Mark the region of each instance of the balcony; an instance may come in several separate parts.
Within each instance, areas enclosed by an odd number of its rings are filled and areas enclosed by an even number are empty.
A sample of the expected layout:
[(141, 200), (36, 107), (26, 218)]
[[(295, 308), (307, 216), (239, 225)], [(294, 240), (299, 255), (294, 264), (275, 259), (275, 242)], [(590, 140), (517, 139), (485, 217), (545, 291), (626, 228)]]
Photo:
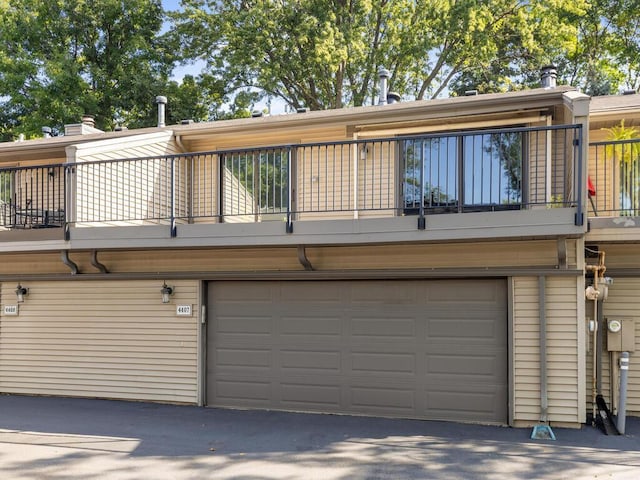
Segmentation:
[(581, 128), (576, 125), (504, 128), (398, 137), (214, 151), (158, 157), (6, 168), (0, 170), (0, 242), (11, 240), (20, 231), (20, 239), (36, 238), (37, 231), (48, 231), (42, 238), (62, 239), (76, 248), (131, 246), (176, 246), (311, 243), (316, 242), (341, 243), (369, 241), (437, 241), (441, 240), (568, 235), (579, 235), (583, 230)]
[(589, 183), (588, 188), (589, 197), (588, 213), (592, 230), (591, 239), (628, 240), (638, 236), (640, 224), (640, 179), (640, 139), (593, 142), (589, 144)]

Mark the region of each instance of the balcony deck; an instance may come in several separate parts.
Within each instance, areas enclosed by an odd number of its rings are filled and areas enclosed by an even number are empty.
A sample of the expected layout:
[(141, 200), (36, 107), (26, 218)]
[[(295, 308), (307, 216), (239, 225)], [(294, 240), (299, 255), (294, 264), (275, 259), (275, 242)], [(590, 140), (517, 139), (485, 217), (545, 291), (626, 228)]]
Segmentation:
[(618, 242), (639, 241), (640, 235), (640, 138), (620, 140), (609, 140), (589, 143), (589, 182), (588, 191), (589, 199), (588, 210), (590, 231), (587, 236), (589, 241)]
[(149, 248), (215, 246), (464, 241), (505, 238), (577, 237), (585, 232), (583, 200), (582, 131), (579, 125), (490, 129), (412, 136), (202, 152), (169, 156), (8, 168), (0, 169), (0, 250), (27, 248), (37, 237), (41, 243), (30, 246), (46, 249), (60, 244), (72, 249), (107, 248)]

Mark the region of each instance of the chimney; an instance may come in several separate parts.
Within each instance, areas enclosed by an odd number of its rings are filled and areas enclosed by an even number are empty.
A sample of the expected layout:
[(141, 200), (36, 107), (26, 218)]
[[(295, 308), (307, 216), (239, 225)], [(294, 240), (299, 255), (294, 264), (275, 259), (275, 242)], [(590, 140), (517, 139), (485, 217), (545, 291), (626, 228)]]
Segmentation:
[(52, 134), (52, 130), (51, 127), (45, 126), (44, 125), (41, 129), (41, 130), (43, 134), (43, 138), (51, 138)]
[(541, 87), (548, 89), (552, 89), (556, 87), (557, 74), (557, 70), (556, 66), (552, 65), (546, 65), (541, 68)]
[(95, 120), (93, 115), (85, 114), (86, 115), (82, 115), (81, 120), (82, 125), (89, 126), (87, 127), (95, 128)]
[(388, 80), (390, 77), (390, 73), (388, 70), (381, 66), (378, 71), (379, 81), (379, 100), (378, 105), (383, 105), (387, 104), (387, 96)]
[(163, 96), (156, 96), (155, 102), (158, 106), (158, 127), (160, 128), (166, 126), (165, 119), (165, 107), (167, 103), (167, 97)]

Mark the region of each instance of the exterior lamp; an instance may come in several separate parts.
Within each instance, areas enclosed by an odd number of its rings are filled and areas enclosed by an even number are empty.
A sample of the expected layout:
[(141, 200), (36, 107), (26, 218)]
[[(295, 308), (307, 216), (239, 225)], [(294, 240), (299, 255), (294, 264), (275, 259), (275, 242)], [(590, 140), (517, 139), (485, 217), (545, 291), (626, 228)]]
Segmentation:
[(16, 288), (15, 292), (17, 299), (17, 303), (22, 303), (24, 302), (24, 298), (28, 293), (28, 289), (24, 287), (19, 283)]
[(168, 286), (165, 281), (161, 289), (162, 301), (165, 304), (170, 302), (170, 296), (172, 296), (174, 292), (174, 288)]

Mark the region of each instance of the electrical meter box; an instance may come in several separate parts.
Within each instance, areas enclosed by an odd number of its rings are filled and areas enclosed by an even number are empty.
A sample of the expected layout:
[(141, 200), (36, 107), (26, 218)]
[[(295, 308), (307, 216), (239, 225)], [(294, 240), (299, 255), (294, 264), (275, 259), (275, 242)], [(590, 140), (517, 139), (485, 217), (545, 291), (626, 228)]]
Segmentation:
[(635, 325), (636, 321), (632, 318), (606, 318), (607, 344), (607, 351), (621, 352), (624, 351), (631, 352), (635, 351)]

